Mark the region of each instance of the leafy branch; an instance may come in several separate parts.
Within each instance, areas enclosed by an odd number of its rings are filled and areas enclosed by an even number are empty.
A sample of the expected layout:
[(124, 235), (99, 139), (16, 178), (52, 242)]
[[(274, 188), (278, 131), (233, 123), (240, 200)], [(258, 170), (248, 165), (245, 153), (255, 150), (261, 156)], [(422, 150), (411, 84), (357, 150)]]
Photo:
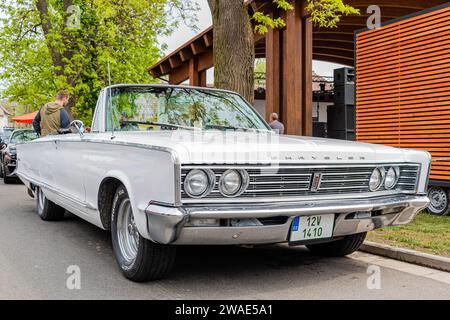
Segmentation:
[[(316, 26), (328, 28), (332, 28), (336, 27), (340, 21), (342, 16), (345, 16), (360, 13), (359, 9), (356, 9), (349, 5), (347, 5), (341, 0), (306, 0), (308, 1), (306, 9), (311, 15), (311, 20)], [(268, 32), (269, 28), (276, 29), (285, 27), (285, 22), (281, 17), (274, 18), (270, 15), (258, 11), (253, 14), (252, 18), (255, 22), (255, 32), (263, 35)], [(294, 6), (287, 0), (271, 0), (278, 7), (276, 8), (286, 11), (294, 10)]]

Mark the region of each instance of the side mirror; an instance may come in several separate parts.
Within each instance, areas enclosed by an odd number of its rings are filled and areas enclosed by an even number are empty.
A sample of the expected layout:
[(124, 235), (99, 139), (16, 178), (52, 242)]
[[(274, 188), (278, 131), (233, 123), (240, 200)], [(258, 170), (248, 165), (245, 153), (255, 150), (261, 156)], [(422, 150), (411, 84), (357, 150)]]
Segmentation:
[(80, 120), (75, 120), (71, 122), (70, 126), (73, 126), (81, 137), (85, 136), (84, 135), (85, 130), (84, 127), (84, 123)]

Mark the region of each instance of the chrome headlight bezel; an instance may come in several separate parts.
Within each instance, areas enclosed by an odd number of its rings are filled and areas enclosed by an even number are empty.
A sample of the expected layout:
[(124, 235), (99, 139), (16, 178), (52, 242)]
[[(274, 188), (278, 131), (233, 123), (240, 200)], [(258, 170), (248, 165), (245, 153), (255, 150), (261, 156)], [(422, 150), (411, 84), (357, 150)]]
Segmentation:
[[(387, 190), (391, 190), (395, 188), (399, 180), (400, 176), (400, 168), (396, 166), (392, 166), (394, 167), (390, 167), (386, 172), (384, 184), (384, 188)], [(393, 175), (392, 185), (391, 183), (389, 186), (388, 182), (391, 176)]]
[[(189, 171), (186, 175), (183, 183), (183, 187), (184, 191), (189, 197), (197, 199), (203, 198), (209, 195), (213, 189), (215, 185), (215, 175), (213, 171), (209, 169), (194, 169)], [(196, 193), (192, 192), (191, 186), (189, 185), (190, 181), (195, 174), (203, 174), (205, 179), (205, 187), (201, 193)]]
[[(220, 178), (218, 187), (220, 192), (222, 196), (229, 198), (234, 198), (239, 196), (248, 188), (249, 182), (250, 181), (249, 176), (246, 170), (240, 169), (228, 169), (222, 174)], [(228, 193), (225, 190), (224, 184), (226, 183), (226, 179), (228, 175), (232, 174), (233, 173), (239, 175), (240, 183), (240, 185), (236, 188), (235, 192)]]
[[(373, 192), (380, 190), (380, 189), (384, 184), (386, 172), (384, 168), (385, 167), (378, 167), (374, 169), (370, 177), (369, 182), (369, 190)], [(376, 186), (372, 186), (372, 179), (373, 179), (375, 174), (379, 174), (379, 178), (377, 182)]]

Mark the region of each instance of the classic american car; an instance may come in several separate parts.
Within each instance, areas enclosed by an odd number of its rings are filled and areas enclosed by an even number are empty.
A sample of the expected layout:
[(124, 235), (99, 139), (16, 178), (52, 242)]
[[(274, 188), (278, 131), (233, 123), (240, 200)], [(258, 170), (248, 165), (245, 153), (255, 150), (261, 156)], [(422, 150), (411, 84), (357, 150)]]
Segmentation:
[(281, 136), (271, 131), (269, 126), (245, 100), (236, 93), (213, 89), (164, 85), (113, 85), (102, 90), (94, 113), (91, 133), (85, 133), (81, 121), (73, 122), (75, 133), (49, 136), (18, 146), (18, 176), (36, 195), (37, 213), (44, 220), (60, 220), (67, 210), (101, 228), (111, 231), (113, 251), (121, 271), (128, 278), (136, 282), (157, 279), (168, 275), (174, 263), (177, 245), (253, 245), (283, 243), (306, 245), (313, 254), (328, 256), (345, 256), (357, 250), (363, 242), (367, 232), (378, 228), (408, 224), (413, 220), (417, 212), (428, 205), (427, 185), (431, 156), (426, 152), (344, 141), (295, 136)]

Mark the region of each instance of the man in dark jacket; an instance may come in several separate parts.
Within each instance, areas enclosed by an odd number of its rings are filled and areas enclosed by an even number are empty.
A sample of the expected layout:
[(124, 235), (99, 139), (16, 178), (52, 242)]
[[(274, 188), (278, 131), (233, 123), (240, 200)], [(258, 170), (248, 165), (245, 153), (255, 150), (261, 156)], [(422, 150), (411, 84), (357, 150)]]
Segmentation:
[(33, 127), (37, 134), (43, 137), (51, 134), (57, 134), (59, 129), (65, 129), (69, 128), (70, 124), (70, 118), (68, 113), (64, 108), (67, 104), (69, 100), (70, 96), (67, 91), (59, 91), (56, 97), (56, 101), (48, 103), (42, 107), (36, 116), (33, 121)]

